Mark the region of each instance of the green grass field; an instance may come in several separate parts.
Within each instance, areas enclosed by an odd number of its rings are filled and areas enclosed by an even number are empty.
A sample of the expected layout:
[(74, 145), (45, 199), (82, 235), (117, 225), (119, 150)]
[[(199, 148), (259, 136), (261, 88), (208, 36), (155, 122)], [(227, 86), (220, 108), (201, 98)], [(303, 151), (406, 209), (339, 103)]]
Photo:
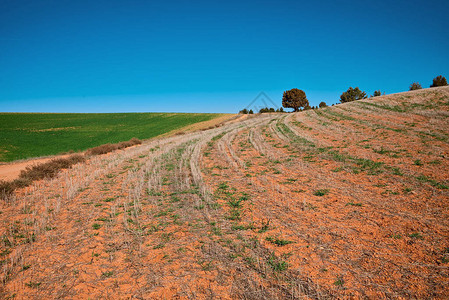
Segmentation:
[(58, 154), (72, 150), (78, 151), (108, 143), (115, 143), (128, 140), (134, 137), (141, 139), (148, 139), (194, 123), (211, 120), (224, 114), (152, 113), (119, 113), (97, 114), (71, 114), (49, 113), (0, 113), (0, 161), (5, 162), (27, 158)]

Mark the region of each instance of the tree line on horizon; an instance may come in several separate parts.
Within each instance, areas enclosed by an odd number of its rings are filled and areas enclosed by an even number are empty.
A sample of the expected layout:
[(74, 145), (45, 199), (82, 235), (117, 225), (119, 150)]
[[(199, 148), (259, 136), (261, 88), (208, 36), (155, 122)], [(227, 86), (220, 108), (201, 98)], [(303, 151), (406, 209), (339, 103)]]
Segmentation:
[[(291, 89), (283, 92), (282, 103), (282, 107), (277, 109), (265, 107), (260, 109), (258, 113), (277, 112), (285, 112), (282, 108), (292, 108), (294, 112), (305, 110), (327, 107), (327, 104), (323, 101), (319, 103), (319, 106), (310, 106), (309, 102), (304, 91), (296, 88)], [(340, 97), (340, 103), (345, 103), (368, 98), (366, 92), (361, 90), (357, 87), (353, 88), (349, 87), (347, 91), (343, 92)], [(430, 87), (448, 86), (445, 76), (440, 75), (433, 79), (433, 81)], [(422, 89), (421, 83), (413, 82), (409, 87), (409, 91)], [(385, 95), (381, 90), (376, 90), (369, 98)], [(254, 113), (252, 109), (249, 110), (245, 108), (238, 113), (243, 114), (252, 114)]]

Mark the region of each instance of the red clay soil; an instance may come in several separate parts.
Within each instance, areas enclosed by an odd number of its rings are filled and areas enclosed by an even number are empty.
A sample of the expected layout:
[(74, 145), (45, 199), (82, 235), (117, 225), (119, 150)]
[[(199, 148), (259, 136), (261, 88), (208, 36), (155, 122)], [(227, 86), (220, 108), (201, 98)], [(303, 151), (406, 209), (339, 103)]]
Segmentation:
[(290, 114), (264, 114), (205, 131), (151, 141), (131, 149), (96, 157), (62, 172), (57, 178), (40, 182), (17, 192), (12, 199), (4, 200), (0, 208), (1, 297), (18, 299), (99, 298), (253, 299), (390, 298), (447, 299), (449, 279), (449, 122), (449, 88), (444, 87), (378, 97), (322, 109)]

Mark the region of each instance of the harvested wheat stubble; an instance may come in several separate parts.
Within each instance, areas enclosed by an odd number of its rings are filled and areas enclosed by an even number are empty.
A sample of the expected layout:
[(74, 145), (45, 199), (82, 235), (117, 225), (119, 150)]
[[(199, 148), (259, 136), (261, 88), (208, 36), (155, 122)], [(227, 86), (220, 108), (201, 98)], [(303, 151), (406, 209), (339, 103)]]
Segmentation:
[[(18, 299), (67, 298), (180, 298), (203, 299), (214, 297), (244, 299), (399, 298), (448, 298), (447, 285), (449, 276), (448, 143), (441, 137), (448, 133), (447, 124), (438, 120), (449, 107), (449, 88), (436, 88), (428, 95), (422, 91), (417, 92), (418, 100), (392, 95), (364, 101), (378, 106), (359, 114), (360, 104), (351, 103), (310, 112), (262, 115), (208, 130), (144, 142), (139, 146), (101, 156), (93, 156), (85, 163), (76, 164), (52, 178), (39, 181), (16, 191), (14, 206), (4, 202), (0, 209), (2, 268), (1, 296), (5, 298), (15, 294)], [(437, 105), (427, 106), (436, 97)]]
[[(47, 178), (53, 178), (58, 174), (60, 170), (68, 168), (75, 164), (85, 161), (85, 157), (80, 154), (76, 154), (63, 158), (59, 158), (53, 159), (47, 162), (26, 167), (26, 169), (21, 171), (17, 179), (10, 181), (0, 181), (0, 197), (7, 200), (9, 199), (16, 189), (28, 186), (34, 181), (36, 181)], [(85, 155), (88, 156), (105, 154), (116, 150), (142, 144), (142, 141), (136, 138), (132, 138), (131, 140), (114, 144), (107, 144), (92, 148), (86, 151)]]
[(27, 167), (26, 169), (21, 171), (18, 178), (12, 181), (0, 181), (0, 196), (4, 199), (9, 199), (16, 189), (23, 188), (31, 185), (33, 181), (52, 178), (56, 176), (60, 170), (68, 168), (75, 164), (86, 161), (82, 155), (78, 154), (74, 154), (66, 158), (60, 158), (54, 159), (48, 162)]

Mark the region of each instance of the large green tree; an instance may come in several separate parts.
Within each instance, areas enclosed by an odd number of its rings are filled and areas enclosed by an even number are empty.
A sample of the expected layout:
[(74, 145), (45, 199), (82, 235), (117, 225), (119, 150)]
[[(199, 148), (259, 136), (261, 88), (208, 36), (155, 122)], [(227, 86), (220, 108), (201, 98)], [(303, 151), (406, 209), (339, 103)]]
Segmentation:
[(354, 88), (350, 87), (349, 88), (345, 93), (344, 91), (340, 97), (340, 102), (343, 103), (349, 102), (353, 101), (367, 98), (366, 93), (367, 92), (361, 91), (358, 87)]
[(300, 106), (301, 107), (305, 107), (309, 106), (309, 103), (306, 97), (305, 91), (294, 88), (293, 89), (286, 91), (284, 91), (282, 101), (282, 106), (285, 108), (293, 108), (295, 112), (299, 111)]

